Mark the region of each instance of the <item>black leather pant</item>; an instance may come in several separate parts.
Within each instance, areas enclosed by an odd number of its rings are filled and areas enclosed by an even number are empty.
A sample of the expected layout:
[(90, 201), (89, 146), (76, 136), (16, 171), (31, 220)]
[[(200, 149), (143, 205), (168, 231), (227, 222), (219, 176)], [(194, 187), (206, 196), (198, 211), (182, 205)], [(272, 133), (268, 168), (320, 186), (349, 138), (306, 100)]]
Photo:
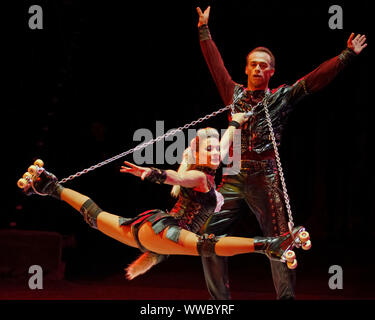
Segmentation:
[[(288, 231), (287, 221), (284, 206), (282, 190), (279, 187), (279, 180), (275, 161), (271, 160), (264, 160), (262, 161), (251, 161), (252, 166), (248, 169), (241, 169), (239, 175), (225, 176), (219, 190), (224, 197), (225, 202), (220, 212), (214, 214), (210, 219), (206, 225), (204, 232), (219, 235), (230, 235), (234, 225), (240, 219), (244, 201), (255, 215), (265, 236), (275, 236)], [(207, 286), (212, 299), (217, 299), (224, 300), (231, 299), (229, 285), (227, 261), (227, 257), (214, 256), (212, 257), (202, 257), (202, 262)], [(272, 274), (278, 300), (279, 299), (293, 299), (295, 296), (294, 292), (295, 282), (295, 271), (288, 269), (285, 263), (274, 261), (270, 261)]]

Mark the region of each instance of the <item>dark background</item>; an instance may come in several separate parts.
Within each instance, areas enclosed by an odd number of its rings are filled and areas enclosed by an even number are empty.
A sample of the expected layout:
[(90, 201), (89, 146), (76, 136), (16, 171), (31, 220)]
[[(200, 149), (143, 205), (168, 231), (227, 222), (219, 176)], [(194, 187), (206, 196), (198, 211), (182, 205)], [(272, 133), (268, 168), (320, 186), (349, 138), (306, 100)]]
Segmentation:
[[(12, 11), (9, 57), (6, 62), (11, 71), (4, 94), (9, 99), (2, 111), (5, 187), (0, 225), (1, 229), (44, 230), (53, 231), (76, 238), (76, 247), (63, 255), (67, 262), (67, 275), (93, 274), (117, 272), (137, 255), (137, 251), (126, 247), (88, 227), (77, 212), (64, 203), (36, 196), (25, 197), (16, 186), (17, 181), (37, 157), (44, 160), (46, 169), (54, 173), (60, 179), (136, 146), (133, 135), (138, 128), (149, 128), (155, 135), (155, 120), (164, 120), (165, 130), (178, 127), (218, 109), (223, 105), (200, 51), (197, 30), (198, 15), (195, 8), (211, 5), (210, 30), (234, 81), (246, 84), (245, 57), (253, 47), (264, 46), (269, 47), (276, 57), (276, 72), (270, 83), (271, 88), (293, 83), (323, 62), (342, 51), (351, 32), (366, 34), (369, 45), (328, 87), (300, 102), (291, 115), (285, 130), (280, 151), (296, 223), (306, 225), (316, 243), (315, 252), (331, 250), (336, 260), (327, 262), (327, 266), (340, 263), (344, 253), (346, 260), (356, 261), (354, 249), (371, 250), (375, 233), (373, 223), (374, 206), (372, 197), (374, 176), (370, 153), (373, 147), (373, 103), (371, 99), (372, 69), (369, 1), (335, 2), (344, 9), (344, 30), (331, 30), (328, 26), (330, 3), (231, 1), (161, 1), (139, 2), (57, 1), (20, 1)], [(170, 186), (145, 183), (132, 176), (118, 173), (122, 160), (118, 160), (65, 184), (69, 187), (89, 196), (104, 210), (120, 215), (130, 217), (152, 208), (170, 209), (175, 201), (169, 197)], [(28, 8), (33, 4), (40, 4), (44, 11), (44, 30), (30, 30), (28, 26)], [(240, 230), (240, 234), (254, 235), (260, 232), (254, 217), (250, 215)], [(202, 124), (220, 129), (227, 126), (226, 114), (222, 114)], [(244, 258), (235, 257), (232, 268), (244, 263)], [(371, 263), (362, 255), (357, 268)], [(349, 249), (335, 256), (335, 247)]]

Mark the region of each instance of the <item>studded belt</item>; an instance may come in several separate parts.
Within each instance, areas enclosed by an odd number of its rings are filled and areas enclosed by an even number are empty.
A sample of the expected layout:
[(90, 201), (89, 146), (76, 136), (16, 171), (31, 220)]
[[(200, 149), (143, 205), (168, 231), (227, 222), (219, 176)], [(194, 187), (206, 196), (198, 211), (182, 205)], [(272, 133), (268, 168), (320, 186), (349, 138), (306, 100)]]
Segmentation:
[(241, 170), (251, 171), (255, 171), (272, 170), (276, 172), (277, 172), (277, 168), (276, 163), (274, 160), (241, 160)]

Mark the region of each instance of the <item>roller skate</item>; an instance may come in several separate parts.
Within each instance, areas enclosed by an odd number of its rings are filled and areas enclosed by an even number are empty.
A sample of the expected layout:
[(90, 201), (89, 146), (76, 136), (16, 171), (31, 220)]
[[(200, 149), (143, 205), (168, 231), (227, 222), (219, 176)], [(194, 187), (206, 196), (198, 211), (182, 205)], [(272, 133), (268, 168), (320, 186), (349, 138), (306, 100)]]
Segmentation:
[(256, 252), (260, 252), (266, 254), (270, 260), (279, 261), (286, 263), (289, 269), (295, 269), (297, 265), (296, 255), (293, 249), (303, 247), (301, 248), (308, 251), (311, 247), (311, 243), (309, 234), (304, 227), (300, 226), (294, 228), (292, 233), (288, 232), (278, 237), (258, 237), (254, 238), (254, 247)]
[(33, 194), (37, 194), (43, 196), (49, 195), (58, 199), (60, 199), (60, 193), (63, 188), (58, 182), (56, 176), (50, 173), (43, 168), (44, 164), (42, 160), (38, 159), (29, 167), (27, 172), (23, 176), (17, 183), (18, 187), (22, 189), (25, 194), (29, 196)]

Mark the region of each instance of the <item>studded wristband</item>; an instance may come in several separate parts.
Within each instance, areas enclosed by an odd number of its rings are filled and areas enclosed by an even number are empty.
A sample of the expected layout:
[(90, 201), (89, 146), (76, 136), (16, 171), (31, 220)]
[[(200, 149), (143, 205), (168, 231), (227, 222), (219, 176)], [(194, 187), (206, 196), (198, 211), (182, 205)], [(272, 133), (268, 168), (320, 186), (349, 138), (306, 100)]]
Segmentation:
[(167, 174), (165, 170), (154, 168), (150, 167), (151, 171), (145, 178), (145, 180), (147, 180), (151, 182), (160, 184), (165, 182), (164, 181), (166, 180), (167, 176)]
[(198, 28), (199, 38), (200, 41), (209, 40), (211, 39), (211, 35), (207, 24), (204, 24)]
[(355, 52), (351, 49), (350, 48), (346, 48), (346, 49), (342, 51), (340, 55), (338, 56), (341, 62), (345, 65), (347, 65), (351, 61), (357, 56)]
[(241, 127), (239, 126), (241, 126), (239, 122), (233, 120), (229, 122), (229, 126), (233, 126), (237, 129)]

